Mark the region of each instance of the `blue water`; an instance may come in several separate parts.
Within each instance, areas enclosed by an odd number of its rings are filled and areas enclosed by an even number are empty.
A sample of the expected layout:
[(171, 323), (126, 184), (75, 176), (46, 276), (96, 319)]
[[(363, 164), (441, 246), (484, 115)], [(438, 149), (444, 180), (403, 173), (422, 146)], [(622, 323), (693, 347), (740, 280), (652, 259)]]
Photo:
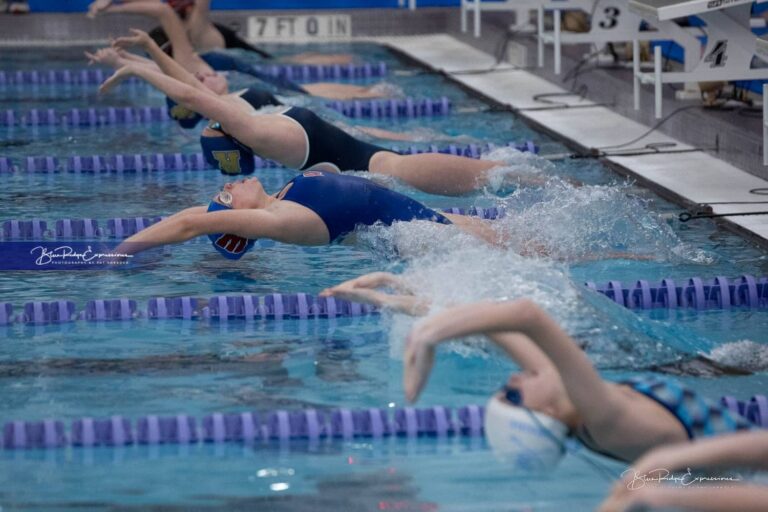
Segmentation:
[[(743, 398), (768, 391), (768, 311), (673, 311), (630, 312), (582, 288), (581, 282), (768, 274), (768, 255), (753, 244), (706, 221), (682, 224), (675, 220), (679, 208), (620, 178), (595, 161), (548, 161), (507, 151), (494, 156), (529, 174), (556, 178), (545, 189), (505, 188), (459, 198), (430, 196), (391, 182), (394, 187), (434, 207), (503, 206), (511, 213), (500, 225), (515, 241), (534, 240), (551, 258), (522, 258), (512, 251), (483, 248), (459, 235), (416, 224), (362, 233), (360, 245), (305, 248), (277, 244), (257, 250), (239, 263), (226, 261), (200, 242), (177, 246), (152, 262), (126, 272), (0, 273), (0, 301), (20, 306), (30, 300), (70, 299), (81, 307), (88, 299), (129, 297), (143, 302), (154, 296), (313, 292), (363, 273), (383, 269), (400, 272), (439, 306), (489, 298), (528, 296), (540, 303), (579, 341), (606, 376), (617, 378), (703, 354), (756, 373), (742, 377), (682, 377), (691, 386), (713, 399), (727, 393)], [(556, 510), (592, 510), (624, 466), (584, 453), (576, 446), (552, 474), (516, 474), (494, 457), (481, 440), (391, 439), (285, 445), (176, 447), (0, 452), (0, 506), (4, 511), (164, 506), (164, 510)], [(79, 322), (57, 326), (13, 326), (0, 328), (0, 420), (58, 418), (191, 414), (314, 407), (396, 407), (404, 405), (400, 356), (403, 338), (414, 321), (397, 314), (354, 319), (267, 322), (135, 321), (98, 324)], [(166, 215), (193, 204), (205, 204), (224, 182), (215, 172), (146, 173), (118, 175), (30, 174), (1, 175), (0, 219), (96, 218), (104, 225), (107, 218)], [(354, 51), (360, 60), (385, 60), (395, 72), (385, 80), (401, 95), (449, 97), (465, 114), (411, 121), (361, 120), (360, 124), (408, 132), (425, 144), (534, 140), (546, 154), (567, 150), (506, 112), (496, 112), (437, 75), (421, 73), (378, 46), (333, 46), (336, 51)], [(167, 123), (132, 127), (7, 129), (0, 130), (0, 156), (55, 155), (198, 151), (197, 135)], [(481, 404), (514, 367), (495, 351), (477, 340), (443, 349), (419, 406)], [(88, 105), (162, 105), (162, 96), (146, 87), (128, 86), (102, 98), (90, 87), (33, 87), (0, 89), (0, 108), (81, 107)], [(3, 69), (72, 68), (84, 65), (75, 50), (63, 49), (39, 58), (28, 52), (6, 52), (0, 60)], [(275, 190), (293, 175), (287, 170), (257, 171), (267, 190)], [(604, 257), (609, 251), (649, 257), (648, 261)], [(326, 111), (326, 117), (349, 126), (354, 122)], [(579, 180), (586, 185), (577, 188), (558, 178)]]

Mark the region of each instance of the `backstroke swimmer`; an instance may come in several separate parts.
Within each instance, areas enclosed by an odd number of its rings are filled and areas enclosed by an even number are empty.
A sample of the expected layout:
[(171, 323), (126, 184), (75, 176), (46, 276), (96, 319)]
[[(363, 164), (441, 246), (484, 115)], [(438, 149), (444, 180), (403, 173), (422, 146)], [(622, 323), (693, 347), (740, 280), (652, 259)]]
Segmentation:
[[(568, 435), (574, 436), (595, 452), (624, 461), (633, 461), (651, 449), (667, 443), (681, 442), (754, 428), (751, 423), (668, 378), (650, 375), (615, 383), (603, 380), (575, 341), (543, 310), (529, 299), (478, 303), (451, 307), (418, 322), (408, 335), (404, 357), (404, 387), (407, 400), (415, 402), (428, 380), (438, 345), (446, 341), (475, 334), (483, 334), (507, 353), (521, 368), (521, 372), (511, 376), (504, 388), (489, 400), (486, 412), (486, 427), (491, 443), (500, 443), (502, 449), (514, 451), (510, 438), (525, 438), (524, 444), (536, 445), (549, 466), (558, 459)], [(411, 294), (397, 277), (387, 273), (374, 273), (347, 282), (324, 291), (321, 295), (330, 296), (387, 307), (410, 314), (421, 315), (428, 313), (429, 301)], [(384, 287), (397, 289), (401, 294), (389, 295), (376, 289)], [(511, 428), (511, 424), (523, 427), (519, 429)]]
[(275, 194), (268, 194), (256, 178), (227, 183), (208, 205), (185, 209), (141, 231), (127, 239), (116, 249), (116, 253), (131, 254), (162, 245), (181, 243), (202, 235), (208, 235), (217, 251), (229, 259), (239, 259), (253, 247), (256, 239), (264, 238), (295, 245), (324, 245), (343, 241), (360, 225), (368, 226), (422, 220), (455, 227), (489, 243), (496, 242), (496, 233), (485, 221), (475, 218), (436, 212), (416, 201), (364, 178), (317, 171), (307, 171), (293, 178)]
[[(162, 52), (155, 42), (153, 42), (147, 33), (136, 29), (131, 29), (132, 35), (118, 38), (112, 42), (112, 47), (102, 48), (94, 53), (84, 52), (91, 64), (96, 63), (108, 65), (117, 69), (129, 64), (146, 65), (149, 69), (162, 72), (203, 92), (214, 94), (213, 90), (217, 86), (212, 86), (206, 76), (197, 76), (187, 71), (169, 56)], [(268, 88), (257, 83), (243, 90), (219, 95), (219, 97), (253, 114), (265, 107), (277, 107), (284, 106), (283, 102), (273, 95)], [(189, 129), (195, 128), (204, 117), (200, 114), (191, 111), (166, 98), (169, 116), (177, 121), (181, 127)], [(369, 135), (392, 140), (412, 140), (408, 134), (398, 133), (371, 127), (359, 126), (355, 128)], [(124, 49), (133, 46), (143, 47), (152, 58), (146, 59), (124, 51)]]
[[(128, 64), (118, 70), (101, 85), (100, 91), (105, 94), (122, 81), (132, 76), (146, 80), (184, 108), (215, 121), (200, 134), (203, 152), (209, 164), (229, 175), (253, 173), (254, 167), (253, 154), (273, 160), (287, 167), (300, 170), (343, 171), (355, 170), (390, 176), (427, 193), (446, 195), (462, 195), (481, 189), (489, 183), (492, 169), (505, 165), (499, 162), (435, 153), (402, 155), (385, 148), (358, 140), (314, 114), (311, 110), (300, 107), (290, 107), (280, 113), (262, 114), (255, 115), (233, 102), (200, 90), (192, 85), (139, 65)], [(541, 185), (541, 178), (520, 173), (509, 173), (504, 177), (513, 179), (520, 183)]]

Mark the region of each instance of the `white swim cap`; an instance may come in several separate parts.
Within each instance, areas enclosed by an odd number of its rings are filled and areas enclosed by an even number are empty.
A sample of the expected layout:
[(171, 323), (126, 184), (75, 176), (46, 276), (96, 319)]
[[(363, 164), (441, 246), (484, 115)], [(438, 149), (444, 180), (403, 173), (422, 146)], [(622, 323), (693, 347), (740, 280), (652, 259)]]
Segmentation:
[(524, 471), (540, 471), (553, 469), (564, 455), (565, 447), (564, 443), (569, 429), (564, 423), (547, 415), (509, 404), (494, 394), (486, 405), (484, 426), (486, 439), (496, 455), (505, 462), (514, 464), (515, 468)]

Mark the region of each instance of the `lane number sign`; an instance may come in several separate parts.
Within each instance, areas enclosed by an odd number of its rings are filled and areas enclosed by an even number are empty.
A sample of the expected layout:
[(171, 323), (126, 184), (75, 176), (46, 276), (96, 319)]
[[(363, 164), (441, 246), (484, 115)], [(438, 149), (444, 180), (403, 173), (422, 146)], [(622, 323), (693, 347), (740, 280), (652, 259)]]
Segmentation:
[(250, 40), (267, 41), (286, 41), (332, 39), (347, 39), (351, 37), (351, 19), (350, 15), (328, 14), (326, 15), (303, 15), (251, 16), (248, 21), (248, 36)]

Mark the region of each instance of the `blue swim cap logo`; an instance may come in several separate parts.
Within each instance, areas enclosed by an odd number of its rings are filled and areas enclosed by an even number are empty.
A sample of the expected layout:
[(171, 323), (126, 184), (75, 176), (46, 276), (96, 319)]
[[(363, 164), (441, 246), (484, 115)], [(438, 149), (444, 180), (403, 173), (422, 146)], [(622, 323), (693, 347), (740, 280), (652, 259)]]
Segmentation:
[(224, 173), (234, 175), (242, 173), (240, 162), (240, 152), (236, 150), (231, 150), (229, 151), (212, 151), (213, 158), (217, 161), (219, 169)]

